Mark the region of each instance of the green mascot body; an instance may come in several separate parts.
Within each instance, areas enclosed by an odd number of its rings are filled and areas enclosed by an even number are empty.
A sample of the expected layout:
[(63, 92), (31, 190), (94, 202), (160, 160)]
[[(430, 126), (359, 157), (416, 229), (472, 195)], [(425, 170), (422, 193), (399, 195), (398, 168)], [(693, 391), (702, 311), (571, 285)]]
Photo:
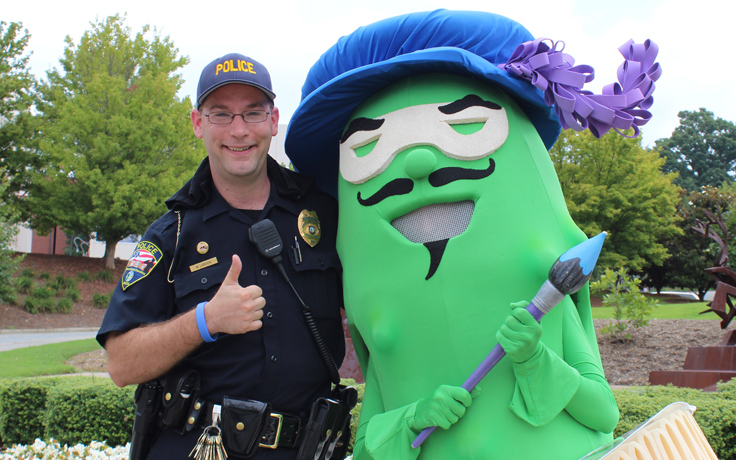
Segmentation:
[[(660, 74), (654, 43), (628, 44), (619, 48), (628, 61), (619, 70), (619, 84), (603, 90), (615, 93), (602, 98), (580, 89), (593, 75), (589, 66), (575, 66), (558, 44), (535, 38), (518, 23), (492, 13), (437, 10), (400, 16), (362, 27), (341, 39), (321, 56), (307, 75), (300, 106), (290, 120), (284, 147), (297, 170), (315, 176), (316, 185), (339, 199), (338, 249), (344, 269), (344, 299), (354, 344), (366, 382), (354, 459), (422, 460), (575, 460), (611, 441), (618, 418), (616, 402), (604, 376), (594, 330), (587, 287), (564, 299), (537, 323), (525, 307), (545, 281), (551, 266), (562, 253), (587, 239), (569, 216), (548, 152), (563, 127), (588, 128), (598, 137), (613, 127), (635, 131), (648, 120), (654, 81)], [(471, 393), (461, 386), (498, 343), (506, 354)], [(425, 428), (440, 427), (421, 444), (416, 438)]]
[[(508, 121), (508, 138), (493, 154), (471, 160), (450, 158), (436, 147), (420, 144), (402, 150), (379, 175), (357, 185), (341, 177), (338, 183), (340, 211), (338, 247), (344, 269), (344, 294), (353, 340), (367, 382), (354, 458), (409, 459), (421, 454), (421, 459), (575, 459), (610, 441), (618, 416), (615, 401), (603, 374), (591, 317), (587, 288), (560, 304), (543, 318), (542, 352), (522, 364), (504, 358), (480, 384), (482, 390), (462, 418), (448, 430), (438, 430), (417, 450), (409, 446), (417, 433), (407, 421), (416, 416), (417, 402), (432, 395), (441, 384), (460, 385), (497, 343), (496, 332), (511, 313), (509, 304), (523, 299), (530, 300), (547, 277), (550, 266), (561, 253), (587, 238), (569, 217), (550, 157), (535, 129), (515, 103), (503, 93), (483, 83), (455, 76), (429, 75), (404, 79), (367, 100), (351, 117), (374, 119), (406, 107), (453, 102), (471, 94), (501, 106)], [(419, 209), (409, 226), (430, 226), (427, 238), (466, 219), (468, 202), (473, 212), (466, 229), (448, 240), (433, 268), (431, 252), (423, 242), (412, 242), (391, 225), (394, 220)], [(442, 186), (430, 185), (428, 174), (446, 167), (488, 171), (491, 158), (494, 172), (480, 179), (459, 179)], [(393, 179), (412, 177), (413, 187), (409, 193), (389, 197), (374, 205), (361, 204), (358, 199), (373, 196)], [(482, 121), (453, 124), (447, 136), (469, 137), (481, 135)], [(409, 118), (394, 126), (381, 125), (382, 135), (414, 129), (416, 120)], [(422, 210), (442, 205), (445, 220), (422, 216)], [(381, 150), (381, 138), (359, 148)], [(350, 137), (340, 147), (349, 150)]]

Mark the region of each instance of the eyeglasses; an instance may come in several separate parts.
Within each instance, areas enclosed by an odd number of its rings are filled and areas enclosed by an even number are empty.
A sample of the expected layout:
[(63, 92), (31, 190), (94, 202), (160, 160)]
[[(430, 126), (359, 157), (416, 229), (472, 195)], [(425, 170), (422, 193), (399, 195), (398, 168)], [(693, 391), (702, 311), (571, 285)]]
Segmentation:
[(222, 125), (230, 124), (234, 120), (235, 116), (241, 116), (246, 123), (259, 123), (265, 121), (271, 112), (260, 110), (253, 110), (235, 114), (228, 112), (212, 112), (208, 114), (203, 114), (209, 121), (211, 124)]

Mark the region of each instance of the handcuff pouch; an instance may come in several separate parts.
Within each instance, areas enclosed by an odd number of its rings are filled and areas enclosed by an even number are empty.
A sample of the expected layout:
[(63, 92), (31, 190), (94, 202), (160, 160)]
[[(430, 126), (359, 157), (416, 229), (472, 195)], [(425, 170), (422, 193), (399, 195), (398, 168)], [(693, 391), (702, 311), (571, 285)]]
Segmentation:
[(267, 418), (271, 412), (271, 408), (269, 404), (257, 401), (232, 399), (224, 397), (221, 412), (222, 420), (220, 426), (224, 442), (228, 455), (232, 454), (238, 457), (249, 458), (255, 453), (258, 448), (264, 426)]

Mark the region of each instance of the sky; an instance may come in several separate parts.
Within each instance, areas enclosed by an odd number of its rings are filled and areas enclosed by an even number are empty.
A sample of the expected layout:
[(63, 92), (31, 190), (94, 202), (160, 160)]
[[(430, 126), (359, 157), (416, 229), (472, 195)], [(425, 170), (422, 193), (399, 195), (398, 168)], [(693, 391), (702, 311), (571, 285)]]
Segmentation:
[[(506, 16), (522, 24), (535, 36), (565, 41), (565, 52), (573, 56), (578, 64), (593, 65), (597, 77), (584, 88), (599, 93), (602, 87), (616, 81), (616, 69), (624, 61), (617, 48), (631, 38), (638, 44), (649, 38), (659, 46), (658, 60), (664, 70), (654, 93), (653, 118), (642, 130), (642, 144), (652, 148), (656, 140), (670, 136), (679, 123), (678, 111), (705, 108), (722, 118), (736, 123), (736, 60), (730, 57), (730, 32), (736, 13), (736, 4), (722, 0), (622, 0), (607, 2), (596, 0), (521, 1), (477, 0), (374, 0), (366, 2), (335, 0), (218, 1), (197, 3), (130, 0), (125, 2), (69, 0), (65, 2), (43, 0), (29, 1), (6, 0), (0, 10), (0, 21), (21, 22), (31, 36), (26, 52), (32, 52), (29, 70), (39, 78), (45, 78), (47, 70), (59, 66), (67, 35), (76, 45), (94, 21), (116, 14), (126, 14), (126, 23), (135, 35), (147, 24), (170, 38), (182, 56), (188, 56), (191, 62), (180, 71), (185, 81), (179, 96), (194, 99), (200, 71), (208, 62), (227, 53), (238, 52), (259, 61), (270, 70), (282, 124), (286, 124), (299, 104), (302, 85), (309, 70), (319, 56), (341, 37), (364, 25), (396, 15), (441, 8), (492, 12)], [(726, 51), (721, 50), (719, 43), (728, 45)]]

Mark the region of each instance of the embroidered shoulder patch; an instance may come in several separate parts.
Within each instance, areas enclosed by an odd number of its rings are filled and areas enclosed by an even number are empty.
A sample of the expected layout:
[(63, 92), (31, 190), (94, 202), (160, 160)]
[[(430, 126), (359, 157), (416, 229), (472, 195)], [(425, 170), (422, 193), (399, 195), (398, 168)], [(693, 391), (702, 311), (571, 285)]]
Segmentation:
[(161, 259), (162, 253), (160, 249), (152, 243), (147, 241), (140, 241), (136, 247), (126, 267), (121, 280), (123, 290), (127, 289), (131, 285), (144, 278), (151, 272)]

